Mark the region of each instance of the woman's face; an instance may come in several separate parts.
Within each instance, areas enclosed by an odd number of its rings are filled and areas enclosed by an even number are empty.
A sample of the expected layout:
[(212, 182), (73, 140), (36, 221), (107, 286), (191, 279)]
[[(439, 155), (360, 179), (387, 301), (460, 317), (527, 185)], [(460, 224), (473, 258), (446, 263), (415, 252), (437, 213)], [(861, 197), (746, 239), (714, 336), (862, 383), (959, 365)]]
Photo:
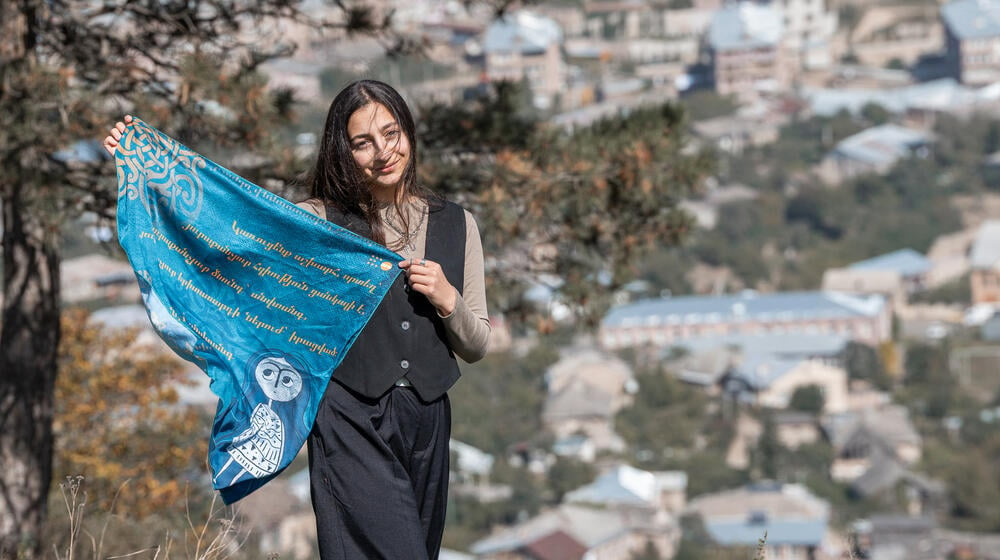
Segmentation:
[(391, 201), (409, 163), (410, 157), (410, 143), (401, 127), (388, 109), (380, 103), (369, 103), (353, 113), (349, 119), (347, 129), (349, 145), (355, 161), (372, 185), (376, 199), (386, 201)]

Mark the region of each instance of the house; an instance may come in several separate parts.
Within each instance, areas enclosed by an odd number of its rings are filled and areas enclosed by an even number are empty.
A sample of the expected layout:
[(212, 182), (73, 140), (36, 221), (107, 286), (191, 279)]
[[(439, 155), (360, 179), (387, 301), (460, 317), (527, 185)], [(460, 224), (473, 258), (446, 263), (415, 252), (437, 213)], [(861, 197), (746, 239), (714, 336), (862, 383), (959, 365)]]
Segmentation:
[(617, 465), (597, 478), (594, 482), (567, 493), (564, 497), (564, 502), (569, 503), (589, 504), (606, 508), (630, 508), (679, 514), (686, 505), (687, 474), (682, 471), (671, 471), (653, 472), (641, 470), (627, 465)]
[(844, 268), (828, 269), (823, 276), (823, 289), (856, 293), (881, 294), (892, 300), (896, 309), (905, 306), (908, 295), (925, 290), (928, 285), (928, 276), (932, 268), (932, 262), (917, 251), (906, 248), (851, 264)]
[(822, 421), (822, 426), (835, 452), (835, 459), (831, 467), (831, 478), (841, 482), (852, 482), (863, 476), (875, 465), (887, 459), (897, 461), (902, 467), (909, 467), (920, 459), (922, 452), (922, 439), (910, 421), (906, 408), (899, 405), (888, 405), (879, 408), (845, 412), (826, 416)]
[(944, 45), (941, 25), (935, 6), (926, 5), (906, 4), (890, 5), (870, 4), (865, 6), (858, 20), (850, 30), (849, 45), (849, 52), (859, 64), (871, 67), (884, 68), (894, 61), (908, 66), (914, 64), (922, 54), (942, 51)]
[(619, 452), (625, 450), (625, 442), (614, 432), (614, 417), (620, 407), (614, 407), (615, 396), (583, 380), (575, 379), (557, 391), (549, 394), (543, 406), (542, 417), (543, 424), (559, 439), (579, 434), (585, 434), (597, 450), (609, 450)]
[(587, 463), (591, 463), (597, 458), (597, 449), (592, 439), (588, 436), (581, 434), (572, 434), (567, 436), (559, 438), (553, 443), (552, 451), (556, 456), (572, 458)]
[(963, 84), (978, 85), (985, 85), (1000, 81), (1000, 0), (954, 0), (940, 7), (941, 18), (945, 29), (946, 62), (950, 75)]
[(708, 141), (718, 149), (723, 152), (739, 155), (745, 150), (754, 147), (766, 145), (775, 142), (779, 137), (781, 127), (787, 123), (787, 119), (781, 116), (759, 111), (754, 112), (740, 111), (735, 114), (721, 116), (696, 122), (691, 126), (697, 136)]
[(970, 276), (972, 304), (992, 304), (1000, 302), (1000, 220), (987, 220), (981, 224), (972, 245), (969, 258), (971, 271)]
[(907, 293), (913, 293), (924, 290), (926, 286), (926, 276), (931, 267), (931, 263), (924, 255), (910, 248), (906, 248), (854, 263), (848, 266), (849, 269), (856, 271), (889, 270), (899, 274)]
[(543, 406), (542, 416), (543, 422), (560, 441), (578, 435), (584, 435), (595, 450), (622, 450), (625, 442), (614, 432), (614, 416), (623, 407), (630, 403), (637, 386), (631, 368), (620, 359), (609, 354), (586, 347), (574, 346), (564, 351), (560, 360), (551, 366), (545, 374), (548, 395)]
[(563, 34), (556, 21), (525, 10), (516, 10), (497, 18), (484, 32), (482, 42), (486, 78), (491, 81), (517, 81), (526, 80), (534, 96), (534, 106), (544, 109), (554, 106), (556, 96), (564, 89), (566, 72), (562, 51)]
[(835, 60), (831, 42), (837, 29), (837, 14), (829, 10), (828, 2), (809, 0), (771, 0), (767, 3), (776, 9), (782, 19), (786, 44), (789, 49), (796, 53), (796, 57), (803, 69), (812, 70), (830, 67)]
[(864, 174), (872, 173), (879, 174), (886, 174), (901, 160), (911, 157), (926, 157), (929, 153), (929, 146), (932, 140), (930, 133), (904, 127), (894, 124), (888, 123), (873, 127), (841, 140), (819, 165), (818, 172), (827, 183), (836, 184)]
[(802, 485), (766, 482), (701, 496), (692, 500), (686, 511), (700, 518), (708, 535), (721, 546), (755, 547), (766, 534), (765, 557), (793, 560), (813, 560), (823, 558), (839, 558), (829, 526), (830, 508), (829, 503), (813, 495)]
[[(808, 101), (812, 114), (822, 116), (832, 116), (843, 109), (857, 115), (867, 104), (876, 104), (897, 115), (922, 116), (924, 121), (932, 121), (937, 112), (963, 116), (971, 115), (978, 111), (990, 111), (996, 104), (1000, 92), (994, 85), (976, 88), (960, 84), (953, 78), (948, 77), (915, 84), (908, 83), (910, 78), (904, 74), (905, 83), (894, 86), (872, 87), (863, 88), (843, 86), (827, 88), (803, 88), (803, 95)], [(851, 73), (861, 72), (852, 67)]]
[(600, 345), (609, 350), (648, 345), (664, 348), (679, 345), (689, 345), (693, 340), (730, 335), (762, 335), (823, 334), (840, 335), (872, 346), (891, 339), (891, 307), (883, 296), (875, 295), (861, 296), (835, 292), (785, 292), (768, 294), (746, 291), (742, 293), (719, 296), (688, 296), (641, 300), (612, 308), (602, 321), (599, 330)]
[(741, 102), (750, 102), (765, 94), (785, 91), (791, 80), (791, 68), (797, 64), (790, 59), (784, 41), (784, 27), (781, 14), (770, 6), (747, 2), (739, 2), (725, 5), (715, 13), (708, 31), (707, 42), (716, 92), (722, 95), (735, 95)]
[(476, 542), (470, 547), (470, 551), (480, 560), (544, 560), (560, 558), (595, 560), (629, 560), (633, 554), (641, 551), (651, 542), (663, 558), (673, 557), (680, 539), (680, 529), (674, 518), (656, 519), (654, 515), (638, 515), (632, 510), (603, 509), (574, 504), (563, 504), (513, 526), (502, 528), (493, 534)]
[(847, 372), (842, 368), (823, 363), (819, 361), (804, 359), (785, 359), (772, 355), (750, 353), (723, 378), (724, 391), (738, 402), (744, 402), (768, 408), (787, 409), (796, 390), (812, 386), (819, 387), (824, 397), (823, 411), (829, 413), (837, 413), (847, 409)]

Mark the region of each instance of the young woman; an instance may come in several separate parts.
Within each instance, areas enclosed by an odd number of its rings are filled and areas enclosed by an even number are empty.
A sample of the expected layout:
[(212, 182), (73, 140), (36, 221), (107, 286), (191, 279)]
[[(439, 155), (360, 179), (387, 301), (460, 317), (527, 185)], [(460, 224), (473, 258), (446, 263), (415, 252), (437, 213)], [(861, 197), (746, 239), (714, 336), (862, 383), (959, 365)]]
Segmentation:
[[(411, 113), (401, 96), (387, 84), (365, 79), (349, 85), (334, 98), (327, 117), (317, 161), (309, 179), (311, 196), (298, 206), (354, 232), (381, 243), (400, 254), (402, 273), (336, 370), (325, 392), (308, 442), (313, 506), (316, 513), (320, 553), (323, 559), (432, 559), (438, 557), (444, 526), (449, 467), (450, 406), (446, 392), (460, 375), (455, 356), (472, 363), (485, 355), (490, 334), (485, 295), (482, 248), (476, 222), (467, 211), (428, 192), (417, 182), (415, 128)], [(113, 154), (127, 123), (118, 122), (105, 140), (105, 147)]]

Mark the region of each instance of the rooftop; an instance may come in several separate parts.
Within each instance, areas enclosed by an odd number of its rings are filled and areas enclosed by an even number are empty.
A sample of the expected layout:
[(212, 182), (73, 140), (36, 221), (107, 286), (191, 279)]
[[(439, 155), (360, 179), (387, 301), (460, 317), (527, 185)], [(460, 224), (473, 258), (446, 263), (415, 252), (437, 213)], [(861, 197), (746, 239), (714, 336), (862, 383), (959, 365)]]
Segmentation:
[(922, 254), (912, 249), (906, 248), (851, 264), (849, 268), (855, 270), (888, 270), (897, 272), (902, 276), (914, 276), (926, 273), (931, 267), (930, 261)]
[(688, 507), (689, 511), (700, 515), (709, 534), (719, 543), (733, 545), (755, 545), (766, 531), (768, 545), (819, 545), (826, 533), (830, 507), (827, 502), (813, 495), (804, 486), (797, 484), (759, 483), (740, 488), (702, 496), (692, 501)]
[(957, 38), (965, 40), (1000, 37), (1000, 0), (956, 0), (941, 7), (940, 12), (944, 23)]
[(712, 20), (708, 34), (708, 41), (713, 49), (721, 51), (759, 48), (776, 46), (781, 40), (784, 31), (781, 15), (770, 6), (748, 2), (740, 2), (727, 5), (718, 10)]
[(838, 143), (834, 151), (838, 155), (851, 159), (876, 164), (890, 164), (911, 154), (912, 150), (929, 142), (933, 137), (928, 133), (903, 127), (891, 123), (872, 127), (844, 139)]
[(649, 472), (626, 465), (620, 465), (598, 477), (594, 482), (568, 493), (565, 498), (567, 502), (602, 504), (615, 504), (645, 506), (655, 505), (662, 490), (684, 491), (687, 485), (687, 474), (681, 471)]
[(611, 309), (602, 321), (602, 328), (654, 327), (664, 325), (684, 325), (730, 323), (751, 321), (770, 322), (785, 322), (821, 319), (839, 319), (877, 316), (885, 307), (885, 298), (879, 295), (852, 295), (839, 292), (785, 292), (764, 294), (748, 291), (743, 293), (718, 296), (687, 296), (641, 300)]
[(513, 13), (508, 13), (494, 21), (487, 29), (483, 38), (483, 50), (488, 53), (504, 53), (519, 52), (523, 54), (539, 54), (545, 52), (552, 43), (560, 43), (562, 39), (562, 31), (556, 22), (551, 19), (526, 10), (520, 10)]

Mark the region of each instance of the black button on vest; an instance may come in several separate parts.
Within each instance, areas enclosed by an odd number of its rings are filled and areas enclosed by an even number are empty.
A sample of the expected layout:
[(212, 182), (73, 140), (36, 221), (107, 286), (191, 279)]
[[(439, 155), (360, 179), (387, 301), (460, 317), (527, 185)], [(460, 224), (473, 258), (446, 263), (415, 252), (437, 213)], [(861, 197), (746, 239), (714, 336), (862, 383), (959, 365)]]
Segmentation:
[[(423, 295), (409, 289), (405, 275), (401, 273), (396, 280), (334, 373), (333, 379), (355, 392), (370, 398), (377, 398), (389, 390), (400, 377), (405, 374), (422, 400), (429, 402), (439, 398), (456, 382), (460, 375), (458, 364), (447, 342), (444, 326), (435, 309)], [(448, 281), (462, 293), (464, 282), (466, 228), (464, 209), (448, 201), (442, 205), (431, 202), (426, 233), (425, 257), (440, 264)], [(346, 214), (329, 205), (326, 209), (328, 220), (360, 235), (370, 238), (370, 228), (361, 217)]]

